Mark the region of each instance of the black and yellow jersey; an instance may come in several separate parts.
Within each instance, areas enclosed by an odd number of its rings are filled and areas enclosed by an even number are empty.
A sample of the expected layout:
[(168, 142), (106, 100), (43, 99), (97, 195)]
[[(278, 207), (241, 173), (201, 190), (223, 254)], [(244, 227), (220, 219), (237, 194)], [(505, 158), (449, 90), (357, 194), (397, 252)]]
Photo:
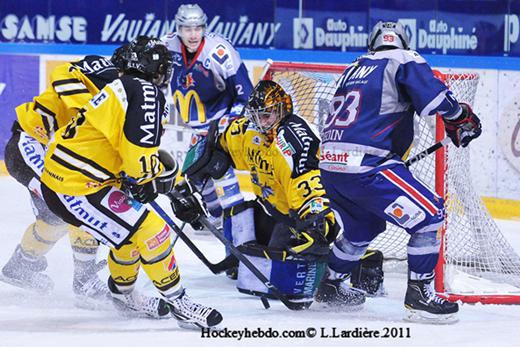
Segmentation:
[(18, 121), (23, 130), (42, 144), (47, 144), (49, 140), (57, 129), (67, 124), (85, 104), (107, 84), (118, 78), (118, 70), (108, 59), (94, 55), (90, 55), (81, 60), (67, 63), (58, 66), (51, 72), (51, 84), (46, 90), (31, 101), (18, 106), (16, 110)]
[[(329, 203), (325, 196), (325, 191), (321, 183), (320, 172), (318, 168), (320, 140), (304, 119), (296, 115), (289, 115), (275, 128), (273, 140), (269, 140), (267, 136), (260, 132), (248, 118), (242, 118), (234, 120), (220, 137), (219, 142), (223, 149), (230, 154), (235, 168), (239, 170), (248, 170), (251, 174), (255, 195), (269, 207), (273, 207), (280, 213), (287, 216), (290, 210), (296, 211), (302, 217), (309, 212), (317, 213), (328, 207)], [(333, 219), (332, 213), (328, 218)]]
[(137, 77), (126, 75), (107, 85), (83, 107), (68, 125), (56, 131), (54, 141), (49, 142), (41, 181), (55, 192), (75, 196), (92, 194), (109, 185), (120, 186), (123, 175), (141, 184), (149, 181), (159, 175), (163, 168), (158, 159), (158, 148), (163, 130), (162, 118), (168, 111), (163, 93), (153, 84)]

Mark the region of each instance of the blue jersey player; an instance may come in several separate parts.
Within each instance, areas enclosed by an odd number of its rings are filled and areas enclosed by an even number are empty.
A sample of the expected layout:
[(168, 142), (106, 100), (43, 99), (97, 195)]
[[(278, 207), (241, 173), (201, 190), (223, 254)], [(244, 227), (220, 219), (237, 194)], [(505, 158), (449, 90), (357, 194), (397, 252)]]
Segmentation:
[(444, 200), (415, 178), (403, 163), (403, 159), (411, 145), (414, 133), (413, 126), (414, 112), (423, 118), (440, 114), (444, 121), (447, 134), (455, 145), (464, 147), (481, 133), (480, 121), (468, 105), (459, 103), (443, 83), (435, 78), (430, 67), (420, 55), (408, 48), (409, 40), (401, 24), (390, 22), (378, 22), (369, 37), (369, 52), (358, 59), (346, 69), (338, 82), (336, 92), (331, 102), (331, 112), (325, 123), (322, 138), (320, 168), (324, 185), (343, 230), (342, 234), (335, 242), (329, 258), (329, 275), (320, 287), (316, 297), (317, 301), (329, 303), (348, 302), (352, 296), (352, 289), (342, 283), (352, 271), (372, 240), (386, 229), (386, 221), (395, 224), (405, 229), (410, 235), (408, 249), (409, 280), (404, 302), (410, 320), (431, 320), (449, 322), (456, 319), (459, 305), (444, 300), (436, 294), (431, 285), (434, 278), (434, 268), (438, 260), (440, 243), (437, 233), (444, 221)]
[[(197, 4), (187, 4), (179, 7), (175, 17), (177, 32), (162, 38), (173, 55), (174, 61), (171, 89), (173, 102), (182, 119), (195, 131), (192, 144), (198, 141), (199, 136), (205, 136), (210, 122), (219, 119), (219, 125), (222, 130), (226, 128), (229, 121), (241, 115), (253, 88), (247, 70), (238, 53), (228, 40), (216, 34), (206, 32), (207, 16)], [(252, 225), (253, 210), (248, 208), (240, 191), (238, 181), (231, 167), (223, 178), (214, 182), (220, 199), (216, 200), (214, 184), (207, 184), (203, 192), (205, 200), (212, 215), (217, 216), (221, 214), (223, 208), (227, 220), (224, 225), (225, 233), (230, 237), (231, 231), (238, 233)]]

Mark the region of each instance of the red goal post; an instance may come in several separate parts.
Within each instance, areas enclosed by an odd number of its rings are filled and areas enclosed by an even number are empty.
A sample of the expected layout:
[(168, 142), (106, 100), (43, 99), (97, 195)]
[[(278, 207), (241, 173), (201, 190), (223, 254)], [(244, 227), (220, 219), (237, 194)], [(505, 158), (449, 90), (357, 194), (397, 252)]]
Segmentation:
[[(445, 199), (447, 215), (445, 224), (440, 231), (442, 243), (439, 260), (436, 269), (436, 290), (452, 301), (460, 300), (464, 302), (491, 304), (520, 304), (520, 258), (503, 236), (473, 187), (467, 181), (469, 163), (469, 150), (448, 145), (410, 167), (414, 175), (427, 184)], [(263, 72), (262, 78), (277, 81), (293, 98), (295, 113), (305, 118), (319, 129), (328, 113), (328, 103), (334, 94), (336, 81), (345, 69), (346, 65), (275, 62), (268, 60)], [(434, 74), (448, 86), (459, 102), (465, 102), (473, 106), (480, 75), (470, 72), (442, 72), (434, 69)], [(409, 236), (404, 230), (388, 223), (387, 230), (376, 238), (370, 246), (382, 250), (388, 263), (406, 261), (406, 246)], [(415, 126), (414, 144), (409, 158), (446, 137), (443, 124), (439, 116), (419, 118), (416, 114), (414, 122)]]

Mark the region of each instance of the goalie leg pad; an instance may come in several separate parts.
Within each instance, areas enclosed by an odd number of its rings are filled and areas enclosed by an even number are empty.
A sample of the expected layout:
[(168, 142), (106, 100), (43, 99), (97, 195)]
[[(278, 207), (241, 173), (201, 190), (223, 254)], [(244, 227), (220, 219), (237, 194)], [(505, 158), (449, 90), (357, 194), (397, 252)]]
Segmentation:
[[(270, 281), (274, 285), (284, 294), (289, 295), (289, 300), (302, 304), (301, 308), (306, 308), (310, 306), (313, 301), (314, 295), (326, 271), (326, 263), (322, 261), (310, 260), (300, 256), (289, 255), (286, 251), (272, 249), (254, 242), (250, 242), (239, 247), (240, 251), (244, 253), (248, 258)], [(242, 264), (240, 264), (238, 273), (237, 288), (240, 292), (251, 295), (262, 296), (266, 296), (270, 298), (276, 299), (264, 285)]]
[(244, 203), (245, 200), (240, 190), (240, 187), (238, 179), (233, 168), (229, 168), (223, 177), (214, 181), (215, 186), (217, 194), (219, 198), (221, 206), (224, 210)]

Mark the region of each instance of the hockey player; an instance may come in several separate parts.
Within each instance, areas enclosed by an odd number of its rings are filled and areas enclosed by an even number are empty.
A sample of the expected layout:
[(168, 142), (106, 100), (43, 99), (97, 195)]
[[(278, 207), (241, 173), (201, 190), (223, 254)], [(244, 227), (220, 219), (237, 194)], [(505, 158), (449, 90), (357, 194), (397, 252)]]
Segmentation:
[[(227, 124), (228, 120), (240, 116), (253, 87), (250, 80), (245, 66), (241, 60), (239, 54), (226, 39), (216, 34), (206, 32), (207, 16), (197, 4), (188, 4), (179, 6), (175, 19), (177, 32), (166, 36), (162, 39), (173, 54), (174, 64), (174, 70), (171, 86), (173, 97), (173, 104), (183, 120), (187, 124), (195, 131), (191, 144), (196, 143), (200, 137), (206, 134), (209, 122), (220, 119), (222, 130)], [(220, 216), (224, 208), (224, 215), (229, 217), (231, 208), (244, 203), (244, 198), (241, 193), (237, 178), (234, 172), (231, 168), (222, 179), (214, 182), (210, 180), (204, 187), (203, 195), (212, 216)], [(251, 224), (253, 213), (251, 209), (246, 209), (224, 223), (225, 234), (231, 238), (231, 229), (235, 233)], [(217, 198), (214, 185), (219, 193)]]
[[(43, 272), (47, 266), (45, 256), (53, 247), (57, 241), (69, 231), (74, 261), (73, 292), (78, 296), (78, 303), (84, 304), (85, 298), (102, 299), (109, 299), (109, 292), (104, 283), (99, 280), (96, 273), (104, 264), (96, 264), (96, 255), (99, 243), (90, 235), (65, 223), (49, 210), (42, 198), (39, 181), (43, 168), (44, 148), (57, 129), (67, 124), (83, 105), (108, 83), (118, 78), (118, 69), (108, 60), (100, 56), (90, 55), (81, 60), (62, 64), (53, 70), (51, 76), (51, 86), (31, 101), (16, 107), (17, 118), (12, 127), (13, 135), (7, 144), (5, 152), (5, 162), (9, 173), (22, 184), (29, 189), (36, 221), (27, 228), (20, 243), (16, 248), (8, 263), (2, 268), (1, 277), (6, 282), (45, 293), (53, 288), (53, 281)], [(122, 47), (114, 53), (113, 60), (121, 60)]]
[(322, 301), (334, 302), (342, 300), (341, 282), (344, 277), (349, 275), (373, 239), (385, 229), (387, 221), (405, 229), (410, 235), (408, 246), (409, 273), (405, 304), (409, 319), (418, 319), (450, 321), (455, 319), (458, 305), (446, 301), (437, 295), (432, 287), (435, 266), (438, 259), (440, 243), (437, 233), (444, 221), (444, 200), (414, 177), (403, 163), (413, 140), (413, 116), (415, 112), (422, 117), (441, 115), (448, 135), (456, 146), (466, 146), (481, 133), (480, 121), (468, 105), (458, 103), (452, 94), (441, 81), (437, 80), (425, 60), (416, 52), (409, 50), (409, 40), (401, 23), (379, 22), (369, 36), (368, 53), (359, 58), (345, 70), (337, 84), (337, 89), (331, 103), (331, 112), (324, 127), (320, 167), (324, 186), (331, 199), (331, 203), (344, 232), (334, 244), (333, 251), (329, 259), (329, 277), (318, 298)]
[[(168, 114), (165, 98), (161, 90), (169, 81), (172, 69), (171, 55), (161, 41), (140, 36), (129, 47), (130, 54), (122, 77), (107, 85), (90, 101), (66, 127), (58, 130), (47, 151), (42, 179), (42, 190), (44, 198), (52, 210), (66, 221), (88, 232), (101, 242), (111, 247), (108, 262), (110, 273), (108, 285), (116, 307), (160, 318), (173, 316), (183, 323), (200, 327), (214, 326), (222, 320), (220, 313), (214, 309), (192, 302), (181, 285), (179, 272), (170, 240), (170, 227), (155, 213), (147, 209), (143, 204), (170, 190), (177, 172), (175, 160), (165, 152), (158, 152), (163, 126), (162, 121)], [(134, 288), (141, 265), (164, 299), (142, 296)]]
[[(291, 98), (277, 82), (264, 80), (258, 83), (250, 97), (246, 108), (245, 117), (233, 120), (222, 135), (216, 138), (216, 124), (212, 124), (204, 145), (206, 155), (197, 156), (186, 171), (188, 177), (203, 177), (208, 175), (218, 179), (230, 163), (237, 169), (250, 171), (256, 195), (259, 201), (269, 213), (269, 217), (258, 211), (255, 215), (255, 228), (244, 230), (233, 239), (235, 247), (254, 241), (267, 246), (271, 250), (285, 250), (292, 254), (317, 257), (328, 256), (330, 243), (334, 240), (337, 230), (334, 214), (329, 207), (329, 200), (322, 185), (318, 167), (319, 155), (319, 138), (304, 119), (294, 114)], [(194, 219), (190, 214), (194, 210), (174, 201), (172, 206), (178, 217), (188, 222)], [(358, 291), (352, 291), (350, 305), (361, 305), (365, 299), (363, 294)], [(289, 283), (291, 279), (287, 276), (283, 282)], [(289, 274), (276, 274), (278, 278)]]

